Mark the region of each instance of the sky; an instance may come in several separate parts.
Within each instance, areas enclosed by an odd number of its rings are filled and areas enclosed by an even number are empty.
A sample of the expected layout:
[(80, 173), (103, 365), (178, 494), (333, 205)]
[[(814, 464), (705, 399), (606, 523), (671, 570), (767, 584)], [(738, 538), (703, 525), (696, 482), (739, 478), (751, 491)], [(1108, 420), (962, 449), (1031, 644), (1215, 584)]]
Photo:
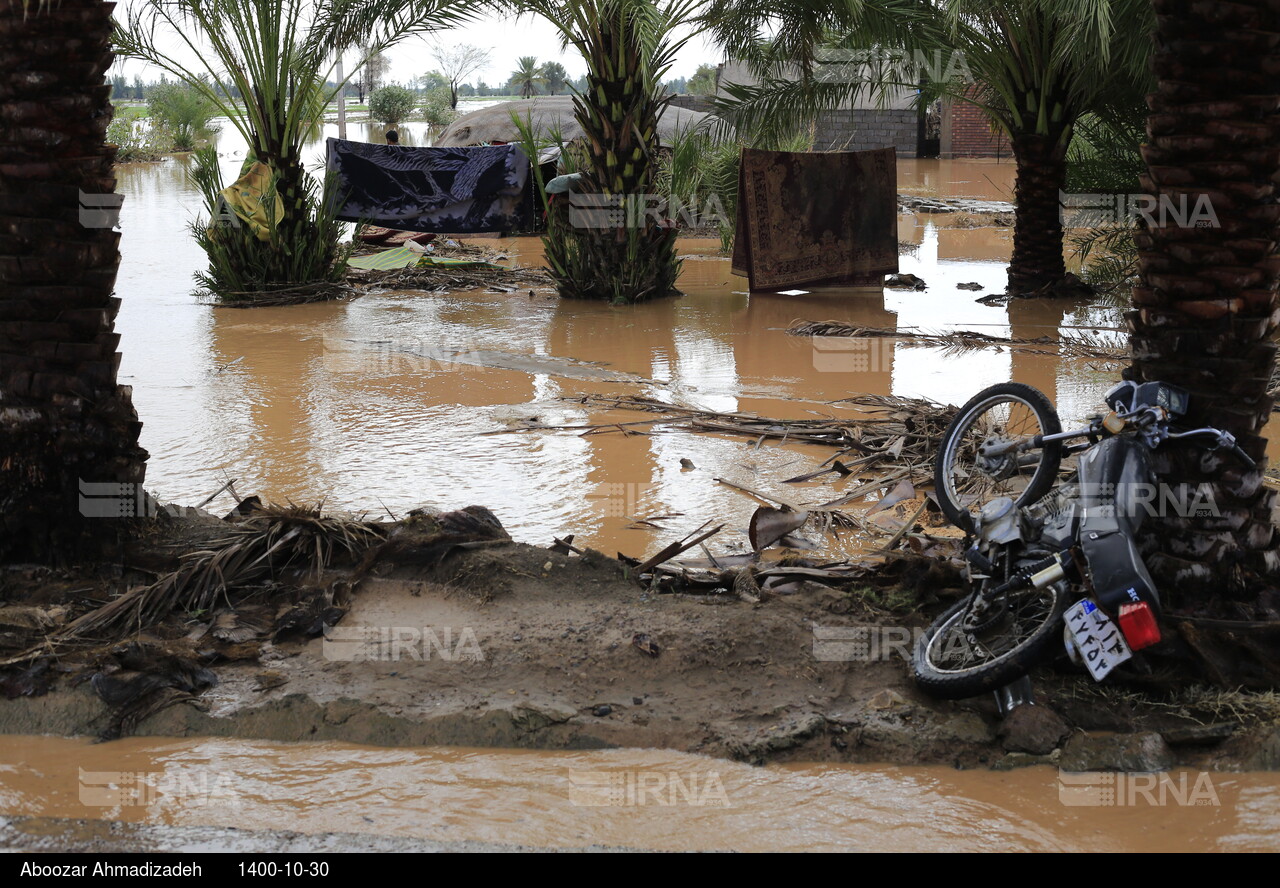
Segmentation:
[[(471, 82), (482, 79), (491, 86), (505, 85), (520, 56), (533, 55), (540, 62), (559, 61), (574, 79), (586, 72), (585, 63), (575, 50), (562, 51), (558, 32), (544, 20), (531, 16), (518, 19), (488, 15), (465, 27), (450, 29), (431, 37), (409, 37), (387, 52), (391, 62), (389, 81), (408, 83), (436, 67), (430, 51), (432, 41), (468, 44), (491, 50), (493, 62), (472, 78)], [(718, 64), (724, 55), (714, 43), (695, 36), (683, 48), (665, 80), (692, 76), (700, 64)], [(159, 79), (159, 71), (132, 60), (118, 60), (109, 74), (123, 73), (130, 81), (137, 73), (146, 81)], [(348, 70), (355, 57), (355, 52), (347, 54)], [(175, 38), (173, 45), (176, 50), (180, 45)]]

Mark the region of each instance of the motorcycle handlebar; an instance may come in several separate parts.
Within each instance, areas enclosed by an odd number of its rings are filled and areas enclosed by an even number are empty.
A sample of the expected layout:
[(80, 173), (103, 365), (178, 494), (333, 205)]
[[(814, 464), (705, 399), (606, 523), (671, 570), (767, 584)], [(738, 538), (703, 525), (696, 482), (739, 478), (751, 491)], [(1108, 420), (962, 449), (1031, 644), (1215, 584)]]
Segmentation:
[(1250, 468), (1256, 468), (1256, 463), (1238, 444), (1234, 436), (1228, 432), (1208, 427), (1181, 432), (1170, 432), (1167, 437), (1171, 440), (1176, 440), (1199, 436), (1211, 435), (1217, 439), (1217, 446), (1213, 449), (1224, 448), (1229, 449), (1240, 461)]

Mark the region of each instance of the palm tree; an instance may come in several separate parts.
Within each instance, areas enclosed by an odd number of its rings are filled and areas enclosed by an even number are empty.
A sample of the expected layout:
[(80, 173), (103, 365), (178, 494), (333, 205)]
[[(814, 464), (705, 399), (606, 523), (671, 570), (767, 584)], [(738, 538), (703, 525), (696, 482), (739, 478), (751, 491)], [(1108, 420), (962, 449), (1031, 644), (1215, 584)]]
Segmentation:
[(536, 57), (527, 56), (518, 58), (518, 67), (512, 74), (510, 80), (510, 86), (518, 89), (520, 96), (526, 99), (536, 95), (539, 87), (546, 83), (541, 69), (538, 65)]
[[(1157, 214), (1135, 237), (1140, 252), (1139, 283), (1133, 292), (1131, 378), (1172, 382), (1191, 390), (1192, 424), (1224, 428), (1236, 436), (1244, 450), (1260, 462), (1266, 454), (1262, 430), (1273, 414), (1273, 397), (1268, 392), (1275, 363), (1278, 271), (1276, 181), (1280, 181), (1280, 132), (1275, 111), (1280, 102), (1274, 73), (1280, 69), (1280, 50), (1269, 36), (1280, 30), (1280, 10), (1265, 0), (1192, 4), (1155, 0), (1158, 22), (1154, 66), (1160, 81), (1150, 100), (1149, 143), (1142, 150), (1150, 170), (1146, 187), (1171, 211)], [(1248, 471), (1229, 455), (1189, 447), (1169, 448), (1165, 479), (1174, 484), (1210, 485), (1218, 517), (1164, 517), (1155, 529), (1158, 550), (1149, 561), (1181, 607), (1248, 619), (1255, 616), (1242, 599), (1256, 600), (1280, 570), (1271, 510), (1277, 494), (1263, 486), (1262, 466)], [(1210, 224), (1187, 224), (1192, 214), (1179, 211), (1204, 199), (1213, 205)]]
[[(725, 109), (748, 127), (771, 122), (779, 129), (855, 98), (906, 89), (915, 93), (923, 77), (927, 81), (918, 98), (926, 104), (941, 95), (976, 105), (1010, 140), (1017, 166), (1015, 231), (1008, 290), (1017, 295), (1030, 294), (1065, 278), (1059, 201), (1066, 175), (1066, 156), (1077, 121), (1087, 113), (1103, 113), (1128, 104), (1147, 90), (1150, 35), (1154, 22), (1149, 0), (817, 0), (714, 0), (706, 18), (730, 54), (753, 61), (764, 80), (755, 87), (729, 87)], [(785, 76), (790, 66), (799, 66), (801, 78)]]
[(653, 190), (658, 147), (657, 120), (669, 100), (660, 86), (680, 47), (699, 31), (691, 27), (680, 39), (672, 33), (693, 23), (697, 0), (509, 0), (515, 8), (542, 16), (560, 31), (564, 45), (579, 49), (587, 65), (586, 88), (574, 98), (575, 118), (582, 129), (580, 194), (601, 204), (580, 213), (576, 223), (552, 214), (544, 243), (548, 262), (562, 296), (628, 304), (673, 293), (681, 264), (675, 250), (674, 231), (647, 213), (635, 212)]
[(118, 386), (115, 321), (120, 302), (112, 296), (119, 262), (118, 239), (108, 206), (119, 206), (113, 164), (116, 150), (104, 142), (113, 111), (104, 74), (111, 63), (111, 5), (97, 0), (67, 0), (46, 4), (1, 0), (0, 101), (6, 112), (0, 122), (0, 365), (0, 560), (58, 560), (74, 557), (80, 544), (114, 537), (116, 522), (83, 519), (78, 504), (79, 481), (122, 484), (120, 505), (129, 506), (144, 479), (146, 453), (138, 444), (140, 427), (128, 387)]
[[(387, 47), (409, 33), (441, 29), (466, 17), (467, 7), (444, 0), (323, 0), (317, 5), (308, 0), (146, 0), (129, 11), (128, 23), (115, 34), (120, 53), (159, 67), (201, 92), (223, 112), (248, 143), (251, 158), (269, 168), (272, 186), (262, 206), (279, 206), (278, 213), (267, 210), (266, 235), (250, 224), (222, 225), (196, 234), (211, 259), (209, 272), (197, 279), (221, 299), (277, 302), (282, 292), (307, 296), (325, 293), (344, 273), (337, 246), (342, 227), (333, 219), (320, 184), (303, 168), (302, 148), (336, 91), (325, 85), (333, 69), (333, 48), (360, 45), (364, 54), (355, 68), (365, 67)], [(222, 181), (214, 156), (206, 155), (195, 171), (213, 218), (229, 216), (219, 204)], [(244, 105), (229, 98), (225, 87), (234, 88)]]

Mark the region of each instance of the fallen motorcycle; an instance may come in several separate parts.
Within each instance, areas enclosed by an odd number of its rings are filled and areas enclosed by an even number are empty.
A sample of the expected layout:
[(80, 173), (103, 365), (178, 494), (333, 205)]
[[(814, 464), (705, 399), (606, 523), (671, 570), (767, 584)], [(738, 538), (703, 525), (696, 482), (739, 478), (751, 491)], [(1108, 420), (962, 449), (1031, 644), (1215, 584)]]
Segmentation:
[[(935, 496), (946, 517), (967, 533), (965, 559), (970, 593), (942, 614), (927, 630), (914, 651), (912, 667), (917, 685), (934, 696), (957, 699), (992, 691), (1020, 679), (1047, 654), (1056, 639), (1063, 639), (1069, 656), (1099, 681), (1136, 652), (1159, 642), (1160, 596), (1139, 552), (1136, 537), (1144, 518), (1159, 508), (1188, 506), (1162, 494), (1152, 470), (1151, 452), (1174, 441), (1194, 440), (1211, 449), (1226, 449), (1253, 467), (1230, 433), (1209, 427), (1177, 431), (1175, 423), (1187, 413), (1188, 392), (1170, 384), (1122, 382), (1106, 393), (1109, 414), (1094, 416), (1086, 427), (1063, 432), (1054, 407), (1040, 391), (1020, 383), (1005, 383), (985, 389), (962, 407), (944, 434), (935, 468)], [(1057, 484), (1062, 459), (1078, 454), (1077, 470), (1067, 483)], [(1197, 501), (1191, 507), (1213, 508)]]

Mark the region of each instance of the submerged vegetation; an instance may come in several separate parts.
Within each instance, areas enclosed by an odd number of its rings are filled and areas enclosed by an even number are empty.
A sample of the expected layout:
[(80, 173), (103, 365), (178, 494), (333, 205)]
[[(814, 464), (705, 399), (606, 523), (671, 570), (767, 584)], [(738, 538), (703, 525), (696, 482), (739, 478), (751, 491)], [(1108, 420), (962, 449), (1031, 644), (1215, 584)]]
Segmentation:
[(219, 130), (210, 122), (219, 112), (219, 108), (204, 94), (190, 85), (177, 83), (164, 83), (154, 87), (148, 99), (148, 106), (153, 119), (171, 135), (173, 150), (185, 152), (193, 150)]
[(673, 294), (681, 263), (675, 248), (676, 227), (661, 215), (637, 211), (638, 197), (654, 194), (658, 169), (658, 118), (671, 99), (662, 90), (663, 78), (689, 36), (677, 37), (675, 31), (690, 24), (697, 5), (689, 0), (671, 0), (656, 4), (647, 0), (520, 0), (514, 7), (539, 15), (558, 29), (564, 44), (579, 49), (587, 65), (586, 93), (574, 96), (575, 117), (585, 134), (576, 207), (549, 213), (544, 243), (547, 262), (563, 297), (629, 304)]
[[(313, 297), (341, 275), (344, 257), (339, 247), (340, 226), (324, 213), (329, 203), (325, 185), (304, 169), (301, 150), (337, 91), (328, 85), (333, 47), (359, 45), (372, 57), (406, 34), (449, 26), (464, 14), (436, 0), (325, 0), (317, 6), (302, 0), (152, 0), (134, 7), (115, 37), (121, 54), (147, 62), (178, 78), (226, 116), (249, 144), (249, 162), (243, 172), (254, 173), (259, 193), (229, 209), (217, 165), (202, 155), (195, 173), (208, 213), (207, 228), (197, 224), (196, 236), (209, 258), (209, 270), (197, 278), (217, 299), (238, 303), (277, 302), (294, 293)], [(200, 61), (187, 65), (170, 44), (172, 40)]]
[(411, 91), (403, 87), (392, 85), (376, 88), (369, 96), (369, 111), (373, 120), (388, 126), (397, 125), (408, 119), (414, 108), (416, 97)]
[(106, 143), (117, 146), (116, 159), (119, 162), (135, 162), (158, 161), (173, 150), (173, 138), (163, 126), (130, 114), (120, 114), (111, 121), (106, 132)]

